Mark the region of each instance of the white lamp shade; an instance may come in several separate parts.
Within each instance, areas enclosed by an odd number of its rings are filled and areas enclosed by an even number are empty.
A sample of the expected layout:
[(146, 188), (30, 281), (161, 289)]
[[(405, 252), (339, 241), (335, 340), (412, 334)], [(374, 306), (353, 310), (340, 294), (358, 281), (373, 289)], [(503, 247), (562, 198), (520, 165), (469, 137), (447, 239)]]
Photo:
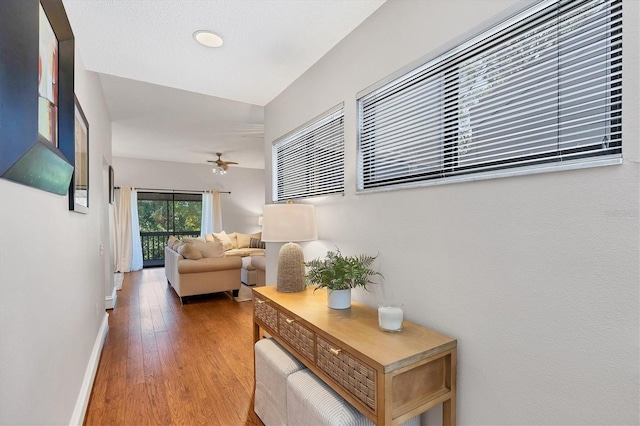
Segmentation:
[(315, 221), (315, 210), (313, 205), (301, 204), (270, 204), (264, 206), (262, 226), (262, 241), (269, 242), (295, 242), (317, 240), (317, 235)]

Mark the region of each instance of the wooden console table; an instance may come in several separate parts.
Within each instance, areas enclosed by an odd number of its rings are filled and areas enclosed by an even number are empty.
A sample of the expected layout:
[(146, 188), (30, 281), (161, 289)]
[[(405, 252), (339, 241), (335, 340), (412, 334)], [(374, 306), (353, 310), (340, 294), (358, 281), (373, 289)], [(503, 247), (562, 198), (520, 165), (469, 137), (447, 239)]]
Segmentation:
[(395, 333), (379, 331), (377, 310), (354, 302), (350, 309), (334, 310), (327, 307), (326, 290), (313, 291), (312, 287), (297, 293), (284, 293), (276, 291), (276, 286), (253, 288), (254, 324), (254, 342), (260, 340), (262, 328), (326, 383), (368, 418), (379, 425), (399, 424), (439, 404), (443, 403), (443, 425), (456, 425), (456, 378), (457, 340), (405, 320), (402, 331)]

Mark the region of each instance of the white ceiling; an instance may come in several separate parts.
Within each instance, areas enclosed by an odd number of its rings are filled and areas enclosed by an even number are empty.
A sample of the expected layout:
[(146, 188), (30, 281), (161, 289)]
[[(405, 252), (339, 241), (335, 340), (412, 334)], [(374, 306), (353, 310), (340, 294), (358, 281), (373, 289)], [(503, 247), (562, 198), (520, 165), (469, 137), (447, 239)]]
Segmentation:
[[(113, 155), (118, 156), (204, 164), (215, 157), (214, 152), (222, 152), (224, 160), (240, 162), (240, 167), (264, 168), (263, 106), (273, 99), (379, 7), (386, 0), (63, 0), (76, 40), (76, 47), (86, 69), (99, 73), (112, 119)], [(193, 40), (192, 33), (203, 28), (223, 36), (224, 46), (218, 49), (205, 48)]]

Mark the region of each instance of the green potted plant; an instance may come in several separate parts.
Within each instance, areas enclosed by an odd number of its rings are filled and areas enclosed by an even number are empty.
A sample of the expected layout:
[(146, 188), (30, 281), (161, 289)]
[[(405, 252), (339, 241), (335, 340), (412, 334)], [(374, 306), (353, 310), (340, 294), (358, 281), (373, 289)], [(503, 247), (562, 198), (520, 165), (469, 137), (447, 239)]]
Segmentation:
[(330, 308), (337, 309), (348, 309), (351, 305), (351, 289), (361, 287), (368, 291), (367, 285), (373, 282), (369, 280), (374, 276), (383, 276), (369, 267), (378, 256), (370, 256), (365, 254), (361, 254), (357, 256), (344, 256), (337, 247), (335, 251), (329, 251), (324, 259), (315, 259), (305, 263), (307, 267), (306, 279), (307, 283), (316, 286), (316, 290), (320, 288), (326, 288), (328, 291), (328, 304)]

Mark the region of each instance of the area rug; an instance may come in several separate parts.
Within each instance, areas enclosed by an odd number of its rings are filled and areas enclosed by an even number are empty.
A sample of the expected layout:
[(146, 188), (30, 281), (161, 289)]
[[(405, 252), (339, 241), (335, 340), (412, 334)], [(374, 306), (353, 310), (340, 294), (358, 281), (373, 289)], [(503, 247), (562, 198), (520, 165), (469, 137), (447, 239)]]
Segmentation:
[(241, 283), (241, 287), (238, 293), (238, 296), (233, 299), (237, 302), (241, 302), (248, 301), (252, 300), (252, 292), (251, 287)]

